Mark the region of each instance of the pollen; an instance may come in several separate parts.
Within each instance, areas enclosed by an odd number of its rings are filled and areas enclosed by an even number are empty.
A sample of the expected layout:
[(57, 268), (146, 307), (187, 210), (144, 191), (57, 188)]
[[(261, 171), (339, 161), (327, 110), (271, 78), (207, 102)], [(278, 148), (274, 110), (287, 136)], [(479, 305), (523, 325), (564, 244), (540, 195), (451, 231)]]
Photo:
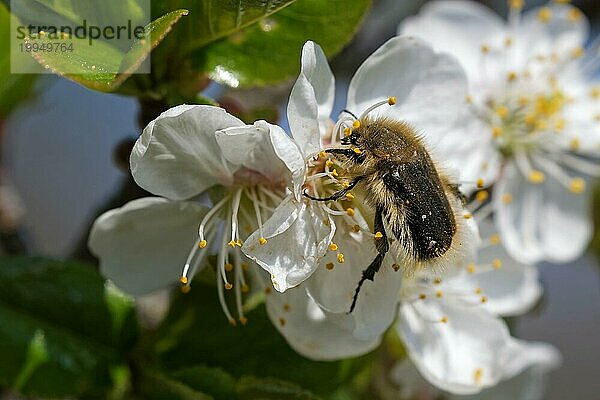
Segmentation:
[(476, 267), (474, 263), (469, 263), (467, 267), (467, 271), (469, 274), (473, 274), (475, 271)]
[(536, 184), (540, 184), (544, 182), (545, 178), (545, 177), (544, 173), (538, 170), (531, 170), (528, 176), (528, 179), (531, 183)]
[(327, 155), (325, 151), (320, 151), (318, 157), (322, 159), (327, 158)]
[(339, 175), (336, 169), (334, 169), (331, 171), (331, 175), (334, 175), (332, 176), (337, 177)]
[(494, 234), (490, 237), (489, 241), (491, 245), (498, 245), (501, 241), (500, 236), (498, 234)]
[(382, 232), (378, 231), (374, 234), (375, 239), (381, 239), (383, 236)]
[(501, 118), (505, 118), (508, 114), (509, 111), (507, 107), (505, 106), (498, 106), (495, 110), (496, 114)]
[(494, 259), (492, 262), (492, 264), (493, 268), (498, 269), (500, 269), (502, 266), (502, 261), (499, 259)]
[(489, 197), (489, 192), (485, 190), (479, 190), (476, 195), (476, 199), (477, 201), (482, 203), (486, 201)]
[(567, 16), (568, 20), (573, 23), (578, 21), (582, 18), (582, 14), (580, 10), (576, 8), (572, 8), (568, 13)]
[(224, 266), (225, 270), (228, 272), (232, 271), (233, 269), (233, 265), (229, 263), (226, 263)]
[(189, 281), (187, 277), (186, 276), (182, 276), (181, 278), (180, 276), (179, 282), (184, 285), (188, 284)]
[(508, 1), (510, 9), (514, 9), (519, 10), (523, 8), (524, 4), (523, 0), (510, 0)]
[(325, 163), (327, 167), (331, 167), (334, 163), (332, 160), (328, 159)]
[(495, 138), (499, 138), (501, 135), (502, 137), (503, 132), (502, 128), (497, 126), (494, 126), (492, 129), (492, 137)]
[(207, 242), (206, 240), (202, 240), (198, 243), (198, 247), (201, 249), (205, 248), (207, 246)]
[(231, 283), (226, 283), (224, 286), (226, 290), (231, 290), (233, 286)]
[(345, 259), (344, 261), (344, 254), (342, 253), (338, 253), (337, 256), (337, 260), (339, 264), (344, 263)]
[(353, 152), (357, 154), (361, 154), (363, 152), (358, 148), (353, 148)]
[(574, 58), (580, 58), (584, 56), (585, 52), (583, 48), (579, 46), (578, 46), (571, 51), (571, 56)]
[(180, 289), (183, 294), (186, 294), (190, 292), (191, 288), (191, 286), (189, 285), (182, 285)]
[(580, 148), (580, 140), (577, 138), (573, 138), (570, 142), (569, 146), (572, 151), (578, 151)]
[(540, 22), (545, 23), (549, 22), (552, 17), (552, 11), (550, 8), (546, 7), (542, 7), (539, 11), (537, 17)]
[(230, 240), (232, 241), (228, 242), (228, 245), (232, 247), (235, 247), (236, 246), (236, 242), (234, 240)]
[(478, 178), (480, 179), (477, 179), (476, 184), (477, 188), (481, 189), (482, 188), (484, 187), (484, 183), (485, 183), (483, 179), (482, 178)]
[(352, 208), (347, 208), (346, 210), (346, 214), (351, 217), (355, 215), (355, 210)]
[(444, 316), (444, 317), (441, 318), (439, 322), (444, 323), (444, 324), (448, 323), (448, 318)]
[(343, 132), (345, 136), (350, 136), (352, 132), (353, 131), (349, 128), (348, 127), (344, 128)]
[(331, 263), (327, 263), (325, 266), (327, 270), (333, 270), (334, 268), (334, 264), (330, 262)]
[(331, 243), (329, 246), (329, 250), (333, 251), (337, 251), (338, 249), (338, 245), (334, 243)]
[(481, 383), (483, 373), (483, 369), (479, 368), (475, 370), (473, 376), (474, 376), (474, 380), (477, 384)]
[(351, 200), (350, 201), (354, 199), (356, 197), (353, 194), (349, 193), (348, 192), (345, 196), (347, 200)]
[(507, 80), (510, 82), (512, 82), (516, 80), (517, 78), (517, 74), (514, 72), (509, 72), (507, 75)]
[(395, 96), (393, 96), (388, 98), (388, 105), (392, 106), (395, 105), (397, 100)]
[(352, 125), (354, 129), (356, 129), (360, 128), (361, 124), (362, 123), (358, 120), (355, 120)]
[(258, 241), (260, 245), (264, 245), (265, 244), (268, 242), (266, 238), (262, 237), (260, 237)]
[(436, 293), (436, 297), (441, 298), (443, 297), (443, 292), (441, 291), (437, 291)]
[(577, 194), (578, 194), (582, 193), (585, 189), (585, 181), (581, 178), (577, 177), (579, 178), (574, 178), (570, 181), (569, 185), (569, 189), (572, 193)]
[(400, 265), (396, 263), (393, 263), (392, 265), (392, 269), (396, 272), (400, 270)]
[(510, 204), (512, 201), (512, 195), (510, 193), (506, 193), (502, 195), (501, 199), (503, 204)]

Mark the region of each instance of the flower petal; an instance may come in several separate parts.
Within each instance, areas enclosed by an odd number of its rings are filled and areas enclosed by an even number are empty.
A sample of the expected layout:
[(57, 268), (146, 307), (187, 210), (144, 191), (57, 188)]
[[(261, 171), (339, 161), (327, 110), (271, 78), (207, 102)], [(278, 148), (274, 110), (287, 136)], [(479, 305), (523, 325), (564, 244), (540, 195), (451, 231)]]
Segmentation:
[(543, 260), (555, 262), (566, 262), (578, 258), (585, 250), (592, 234), (592, 228), (589, 216), (589, 193), (573, 194), (560, 183), (547, 174), (544, 183), (536, 185), (528, 183), (513, 164), (508, 164), (494, 192), (493, 198), (496, 221), (504, 246), (512, 257), (523, 263), (533, 263)]
[(505, 365), (508, 361), (508, 352), (512, 342), (505, 323), (481, 308), (466, 305), (453, 299), (439, 300), (434, 299), (418, 300), (413, 303), (405, 302), (400, 309), (400, 319), (397, 325), (397, 329), (407, 348), (408, 354), (424, 377), (431, 383), (441, 389), (457, 394), (466, 394), (475, 393), (486, 387), (495, 385), (503, 377)]
[(407, 18), (401, 23), (398, 29), (399, 34), (411, 35), (424, 39), (434, 47), (436, 51), (446, 52), (457, 58), (465, 69), (468, 76), (476, 82), (483, 78), (494, 78), (491, 74), (486, 77), (480, 76), (482, 72), (490, 72), (481, 68), (481, 46), (485, 44), (489, 46), (499, 39), (504, 41), (505, 23), (497, 14), (487, 7), (472, 1), (437, 1), (428, 3), (422, 7), (418, 15)]
[(236, 167), (224, 161), (219, 147), (215, 139), (215, 131), (231, 127), (245, 125), (240, 120), (218, 107), (199, 105), (182, 105), (170, 109), (148, 124), (135, 144), (130, 157), (131, 170), (135, 181), (143, 188), (154, 194), (177, 200), (190, 198), (217, 184), (226, 185), (231, 184)]
[(467, 90), (467, 81), (462, 67), (449, 55), (435, 53), (423, 40), (410, 37), (396, 37), (389, 40), (369, 57), (358, 69), (349, 86), (347, 108), (358, 115), (377, 102), (395, 96), (397, 101), (395, 106), (383, 106), (371, 113), (378, 115), (384, 115), (411, 123), (414, 127), (426, 140), (443, 136), (452, 125), (460, 118), (465, 118), (466, 104), (461, 100), (466, 98)]
[[(306, 204), (289, 198), (285, 202), (278, 206), (271, 217), (264, 224), (262, 228), (254, 232), (245, 242), (242, 248), (243, 252), (271, 274), (271, 279), (276, 290), (283, 292), (289, 288), (296, 286), (305, 280), (314, 272), (325, 253), (335, 231), (335, 227), (329, 218), (327, 225), (323, 222), (327, 217)], [(262, 245), (259, 241), (261, 237), (268, 240)]]
[(375, 336), (363, 338), (357, 338), (352, 333), (354, 329), (354, 320), (352, 315), (330, 313), (322, 309), (307, 295), (302, 287), (290, 288), (283, 294), (275, 292), (268, 294), (266, 300), (267, 312), (273, 323), (295, 351), (306, 357), (315, 360), (334, 360), (352, 357), (364, 354), (377, 347), (381, 340), (381, 336)]
[(152, 197), (134, 200), (119, 208), (111, 210), (101, 215), (94, 223), (91, 230), (88, 243), (90, 250), (100, 258), (100, 269), (103, 275), (114, 282), (118, 287), (135, 296), (149, 293), (177, 282), (187, 257), (197, 238), (197, 226), (207, 211), (207, 208), (194, 203), (169, 201), (165, 199)]
[(279, 126), (270, 124), (264, 121), (256, 121), (254, 124), (228, 128), (216, 132), (216, 140), (224, 156), (231, 164), (243, 166), (260, 174), (258, 183), (269, 183), (274, 184), (287, 183), (291, 178), (291, 173), (304, 167), (303, 157), (295, 143)]
[(307, 41), (304, 45), (302, 51), (302, 64), (300, 74), (291, 92), (287, 110), (288, 121), (293, 136), (305, 156), (318, 152), (321, 147), (321, 136), (325, 134), (328, 128), (330, 116), (334, 100), (334, 78), (322, 49), (319, 45), (311, 41)]

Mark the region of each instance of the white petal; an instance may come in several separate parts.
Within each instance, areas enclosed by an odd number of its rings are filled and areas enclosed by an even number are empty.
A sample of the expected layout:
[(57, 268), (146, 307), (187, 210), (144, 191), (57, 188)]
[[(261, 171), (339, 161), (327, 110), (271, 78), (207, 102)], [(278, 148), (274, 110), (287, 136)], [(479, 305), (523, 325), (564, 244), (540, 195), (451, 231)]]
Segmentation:
[(333, 105), (334, 97), (334, 78), (322, 49), (319, 45), (311, 41), (307, 41), (303, 47), (301, 72), (291, 92), (287, 110), (288, 120), (292, 134), (304, 155), (310, 155), (320, 150), (321, 136), (325, 134), (328, 128), (328, 122)]
[(389, 40), (376, 51), (361, 65), (352, 79), (349, 87), (347, 107), (350, 111), (358, 115), (375, 103), (394, 96), (398, 103), (394, 106), (385, 105), (373, 111), (373, 115), (384, 115), (411, 123), (423, 137), (440, 138), (460, 118), (464, 118), (467, 108), (464, 100), (467, 93), (467, 83), (463, 69), (452, 57), (445, 54), (437, 54), (422, 40), (410, 37), (397, 37)]
[[(423, 6), (418, 15), (407, 18), (401, 23), (398, 30), (399, 34), (411, 35), (424, 39), (438, 51), (446, 52), (456, 57), (465, 69), (470, 79), (478, 82), (482, 77), (481, 46), (485, 44), (489, 46), (500, 39), (504, 40), (505, 23), (499, 16), (487, 7), (472, 1), (437, 1), (430, 2)], [(493, 75), (484, 78), (494, 79)]]
[(244, 172), (249, 175), (253, 172), (260, 174), (255, 177), (260, 184), (276, 184), (287, 183), (291, 178), (291, 173), (304, 166), (303, 157), (295, 143), (279, 126), (270, 124), (264, 121), (257, 121), (252, 125), (247, 125), (225, 129), (216, 132), (216, 140), (224, 156), (231, 164), (244, 166), (248, 171)]
[[(363, 271), (368, 267), (377, 254), (371, 238), (364, 240), (358, 241), (353, 238), (343, 229), (338, 227), (332, 241), (338, 245), (338, 251), (328, 251), (311, 278), (306, 281), (307, 293), (322, 307), (326, 310), (337, 313), (347, 313), (350, 309), (355, 292)], [(352, 314), (355, 318), (356, 324), (355, 336), (361, 337), (377, 335), (385, 331), (394, 320), (399, 299), (398, 295), (402, 279), (402, 271), (395, 272), (391, 266), (393, 257), (389, 254), (372, 282), (368, 280), (364, 282)], [(341, 252), (344, 256), (344, 263), (339, 263), (336, 256)], [(333, 269), (327, 269), (326, 264), (333, 265)]]
[(231, 185), (235, 168), (224, 160), (215, 138), (215, 131), (231, 127), (245, 125), (240, 120), (218, 107), (199, 105), (182, 105), (170, 109), (148, 124), (134, 146), (130, 159), (132, 174), (138, 185), (154, 194), (177, 200), (190, 198), (217, 184)]
[(94, 223), (90, 233), (88, 245), (91, 251), (100, 258), (100, 268), (103, 275), (114, 282), (121, 289), (133, 295), (143, 295), (177, 282), (189, 253), (196, 242), (198, 225), (208, 209), (195, 203), (170, 201), (162, 198), (142, 198), (130, 202), (119, 208), (111, 210), (101, 215)]
[[(503, 377), (511, 342), (507, 327), (502, 320), (491, 315), (484, 309), (463, 304), (449, 298), (441, 301), (427, 299), (402, 304), (400, 311), (400, 319), (397, 325), (398, 331), (406, 346), (409, 355), (423, 376), (431, 383), (437, 387), (452, 393), (461, 394), (475, 393), (486, 387), (494, 385)], [(444, 317), (448, 319), (446, 323), (438, 322)]]
[(268, 295), (266, 299), (267, 312), (273, 323), (295, 351), (306, 357), (315, 360), (334, 360), (352, 357), (364, 354), (377, 347), (381, 340), (380, 336), (357, 338), (352, 333), (355, 325), (353, 316), (344, 313), (334, 314), (323, 310), (307, 295), (302, 287), (290, 289), (282, 294), (275, 292)]
[[(496, 215), (495, 220), (504, 245), (511, 256), (522, 263), (533, 263), (543, 260), (555, 262), (566, 262), (576, 259), (585, 251), (592, 233), (592, 228), (589, 216), (589, 197), (587, 193), (574, 194), (546, 173), (545, 183), (535, 185), (526, 181), (513, 164), (508, 164), (500, 181), (495, 189), (493, 199)], [(507, 204), (503, 199), (505, 194), (512, 196), (512, 201)]]
[[(327, 225), (322, 222), (326, 217), (305, 203), (291, 199), (277, 207), (272, 216), (264, 224), (262, 230), (257, 230), (246, 240), (242, 248), (243, 252), (270, 273), (275, 289), (282, 292), (301, 283), (314, 272), (325, 253), (335, 231), (335, 227), (332, 221)], [(261, 236), (268, 240), (264, 245), (258, 244)]]

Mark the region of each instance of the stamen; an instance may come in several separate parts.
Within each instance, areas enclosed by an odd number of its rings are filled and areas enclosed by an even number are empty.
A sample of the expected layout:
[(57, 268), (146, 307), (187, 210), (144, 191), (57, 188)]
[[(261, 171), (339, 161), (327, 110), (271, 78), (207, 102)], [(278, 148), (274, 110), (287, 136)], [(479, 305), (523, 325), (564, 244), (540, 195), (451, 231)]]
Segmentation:
[(337, 259), (338, 263), (342, 264), (343, 263), (345, 262), (344, 258), (344, 254), (342, 253), (338, 253), (337, 255)]
[(361, 115), (359, 119), (355, 121), (355, 125), (357, 121), (358, 122), (358, 126), (354, 126), (355, 129), (359, 128), (360, 124), (359, 120), (364, 120), (367, 115), (374, 110), (379, 107), (386, 104), (392, 106), (397, 103), (396, 102), (396, 98), (394, 97), (389, 97), (388, 99), (378, 102), (372, 105), (365, 110)]
[(239, 189), (235, 192), (232, 204), (231, 225), (231, 242), (233, 242), (232, 248), (233, 247), (238, 244), (239, 233), (238, 230), (238, 212), (242, 193), (243, 189)]
[(541, 7), (539, 11), (537, 16), (539, 21), (543, 23), (545, 23), (549, 22), (552, 17), (552, 10), (548, 7)]
[(209, 211), (205, 216), (202, 221), (199, 227), (198, 234), (201, 240), (201, 243), (204, 238), (204, 231), (207, 224), (212, 217), (212, 216), (216, 214), (231, 197), (231, 195), (227, 195), (209, 210)]
[(260, 237), (259, 240), (258, 239), (260, 245), (264, 245), (268, 242), (266, 238), (262, 237)]
[(334, 264), (330, 262), (325, 265), (325, 266), (327, 270), (333, 270), (334, 268)]
[(330, 243), (329, 248), (329, 250), (333, 251), (337, 251), (338, 249), (338, 248), (337, 244), (333, 243)]

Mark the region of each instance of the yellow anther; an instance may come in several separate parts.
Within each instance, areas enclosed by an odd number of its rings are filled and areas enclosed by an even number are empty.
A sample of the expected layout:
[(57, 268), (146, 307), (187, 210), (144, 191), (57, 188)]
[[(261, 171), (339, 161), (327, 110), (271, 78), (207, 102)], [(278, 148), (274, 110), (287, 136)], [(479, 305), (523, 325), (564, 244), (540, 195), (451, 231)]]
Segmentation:
[(582, 13), (579, 9), (575, 8), (573, 8), (567, 13), (567, 17), (570, 22), (575, 22), (579, 21), (582, 17)]
[(232, 247), (235, 247), (236, 246), (236, 242), (234, 240), (230, 240), (232, 241), (228, 242), (228, 245)]
[(207, 246), (207, 242), (206, 240), (202, 240), (198, 243), (198, 247), (202, 249), (206, 247)]
[(352, 208), (347, 208), (346, 210), (346, 214), (351, 217), (355, 215), (355, 210)]
[(489, 51), (489, 46), (485, 44), (481, 45), (481, 49), (480, 47), (482, 53), (487, 54)]
[(569, 184), (569, 189), (572, 193), (577, 194), (578, 194), (582, 193), (585, 189), (585, 181), (581, 178), (577, 177), (572, 179)]
[(337, 251), (338, 249), (338, 245), (334, 243), (330, 243), (329, 248), (329, 250), (333, 251)]
[(350, 187), (350, 183), (346, 181), (344, 182), (341, 183), (341, 184), (343, 188), (346, 188)]
[(235, 320), (233, 319), (229, 319), (228, 321), (230, 325), (235, 326), (233, 327), (237, 326), (237, 324)]
[(342, 253), (338, 253), (337, 256), (337, 260), (339, 264), (344, 263), (345, 259), (344, 261), (344, 254)]
[(471, 95), (467, 95), (465, 98), (465, 101), (470, 104), (471, 102), (472, 104), (473, 99)]
[(482, 379), (483, 371), (481, 368), (479, 368), (474, 371), (474, 381), (478, 384), (480, 383)]
[(508, 115), (509, 111), (507, 107), (505, 106), (498, 106), (495, 110), (496, 114), (501, 118), (504, 118)]
[(361, 231), (359, 230), (361, 230), (359, 225), (355, 224), (352, 228), (353, 232), (357, 233)]
[(241, 289), (242, 293), (248, 293), (249, 291), (249, 286), (247, 284), (243, 284), (245, 285), (242, 285)]
[(331, 167), (334, 163), (332, 160), (328, 159), (325, 163), (327, 167)]
[(283, 306), (283, 310), (287, 312), (290, 310), (291, 306), (287, 303), (286, 302)]
[(354, 129), (356, 129), (360, 128), (361, 124), (362, 123), (358, 120), (355, 120), (352, 125)]
[(568, 4), (572, 1), (570, 0), (554, 0), (555, 3), (560, 4)]
[(498, 234), (494, 234), (490, 237), (489, 241), (491, 245), (498, 245), (501, 241), (500, 236)]
[(247, 324), (248, 320), (247, 318), (242, 316), (242, 317), (239, 318), (240, 323), (244, 326)]
[(229, 272), (233, 270), (233, 265), (229, 263), (226, 263), (224, 266), (225, 271)]
[(501, 199), (503, 204), (510, 204), (512, 201), (512, 195), (510, 193), (506, 193), (502, 195)]
[(232, 289), (233, 285), (230, 283), (226, 283), (224, 286), (226, 290), (228, 290)]
[(444, 323), (448, 323), (448, 318), (444, 316), (444, 318), (443, 316), (440, 320), (440, 322), (446, 324)]
[(552, 17), (552, 11), (550, 8), (546, 7), (541, 7), (539, 11), (537, 16), (539, 21), (543, 23), (545, 23), (549, 22)]
[(504, 41), (504, 45), (507, 47), (510, 47), (512, 45), (513, 41), (511, 37), (506, 37)]
[(594, 116), (594, 120), (597, 122), (600, 122), (600, 112), (599, 114), (595, 114)]
[(356, 197), (353, 194), (349, 193), (348, 192), (345, 196), (347, 200), (352, 200)]
[(527, 113), (524, 118), (525, 123), (528, 125), (534, 125), (536, 121), (536, 115), (532, 113)]
[(433, 283), (437, 285), (441, 284), (442, 280), (441, 278), (435, 278), (433, 282)]
[(349, 128), (348, 127), (344, 128), (343, 132), (345, 136), (350, 136), (352, 132), (353, 131)]
[(592, 98), (596, 99), (600, 98), (600, 87), (595, 87), (591, 89), (589, 94)]
[(334, 269), (334, 264), (330, 262), (331, 263), (327, 263), (325, 266), (327, 270), (331, 270)]
[(559, 132), (563, 131), (566, 125), (566, 123), (565, 119), (561, 118), (557, 120), (556, 120), (554, 124), (554, 129), (558, 132)]
[(286, 322), (287, 321), (283, 318), (279, 318), (279, 322), (282, 327), (285, 326)]
[(496, 258), (492, 262), (492, 267), (496, 269), (500, 269), (502, 266), (502, 262), (501, 260)]
[(353, 152), (357, 154), (361, 154), (363, 152), (358, 148), (353, 148)]
[(470, 263), (467, 265), (467, 269), (468, 273), (473, 274), (475, 272), (476, 266), (474, 263)]
[(186, 285), (184, 284), (188, 284), (189, 281), (187, 277), (185, 276), (181, 276), (183, 277), (180, 277), (179, 281), (180, 283)]
[(480, 179), (477, 179), (476, 184), (477, 188), (480, 189), (484, 187), (484, 183), (485, 183), (483, 179), (482, 178), (478, 178)]
[(466, 219), (470, 219), (472, 218), (472, 214), (467, 212), (466, 211), (463, 215), (463, 218)]
[(476, 294), (479, 295), (482, 293), (482, 289), (480, 288), (476, 288), (475, 291)]
[(512, 82), (516, 80), (517, 78), (517, 74), (514, 72), (509, 72), (507, 75), (507, 80), (510, 82)]
[(240, 239), (237, 239), (235, 243), (238, 247), (242, 247), (243, 243)]
[(524, 4), (523, 0), (509, 0), (508, 3), (508, 4), (510, 8), (519, 10), (523, 8)]
[(477, 201), (482, 203), (486, 201), (489, 197), (489, 192), (485, 190), (481, 190), (477, 192), (476, 196), (475, 196)]
[(388, 98), (388, 104), (391, 106), (395, 105), (397, 100), (395, 96), (393, 96)]
[(339, 175), (336, 169), (334, 169), (331, 171), (331, 175), (334, 175), (332, 176), (337, 177)]
[(436, 293), (436, 297), (440, 298), (443, 297), (443, 292), (441, 291), (437, 291)]
[(318, 157), (322, 159), (327, 158), (327, 155), (325, 151), (320, 151)]
[(423, 300), (427, 298), (427, 295), (425, 294), (420, 294), (419, 297), (419, 299)]
[(503, 135), (503, 130), (501, 127), (495, 126), (493, 127), (492, 128), (492, 137), (494, 138), (498, 138)]
[(521, 106), (525, 106), (529, 103), (529, 99), (525, 96), (520, 96), (519, 99), (519, 105)]
[(540, 184), (544, 182), (545, 180), (545, 174), (542, 172), (538, 170), (533, 170), (529, 172), (528, 179), (531, 183), (536, 184)]
[(189, 285), (182, 285), (180, 289), (182, 293), (187, 294), (191, 290), (191, 286)]
[(580, 142), (579, 138), (572, 138), (569, 144), (570, 149), (573, 151), (579, 151), (580, 147)]
[(241, 267), (243, 271), (248, 271), (249, 267), (248, 264), (244, 263), (241, 263)]
[(382, 232), (378, 231), (374, 234), (374, 237), (377, 239), (381, 239), (383, 236)]
[(483, 296), (482, 295), (481, 300), (482, 303), (486, 303), (488, 300), (489, 299), (485, 296)]
[(579, 46), (579, 47), (574, 48), (571, 52), (571, 56), (574, 58), (580, 58), (584, 56), (585, 54), (585, 52), (583, 48)]
[(322, 220), (323, 225), (328, 226), (330, 225), (330, 223), (329, 219), (326, 218)]
[(547, 129), (548, 125), (546, 120), (541, 119), (537, 119), (535, 122), (534, 127), (535, 130), (542, 131)]
[(393, 270), (396, 272), (400, 270), (400, 265), (396, 263), (393, 263), (392, 266)]
[(260, 237), (258, 241), (260, 245), (264, 245), (265, 244), (268, 242), (266, 238), (262, 237)]
[(264, 291), (266, 295), (268, 295), (272, 293), (272, 288), (270, 287), (265, 287)]

